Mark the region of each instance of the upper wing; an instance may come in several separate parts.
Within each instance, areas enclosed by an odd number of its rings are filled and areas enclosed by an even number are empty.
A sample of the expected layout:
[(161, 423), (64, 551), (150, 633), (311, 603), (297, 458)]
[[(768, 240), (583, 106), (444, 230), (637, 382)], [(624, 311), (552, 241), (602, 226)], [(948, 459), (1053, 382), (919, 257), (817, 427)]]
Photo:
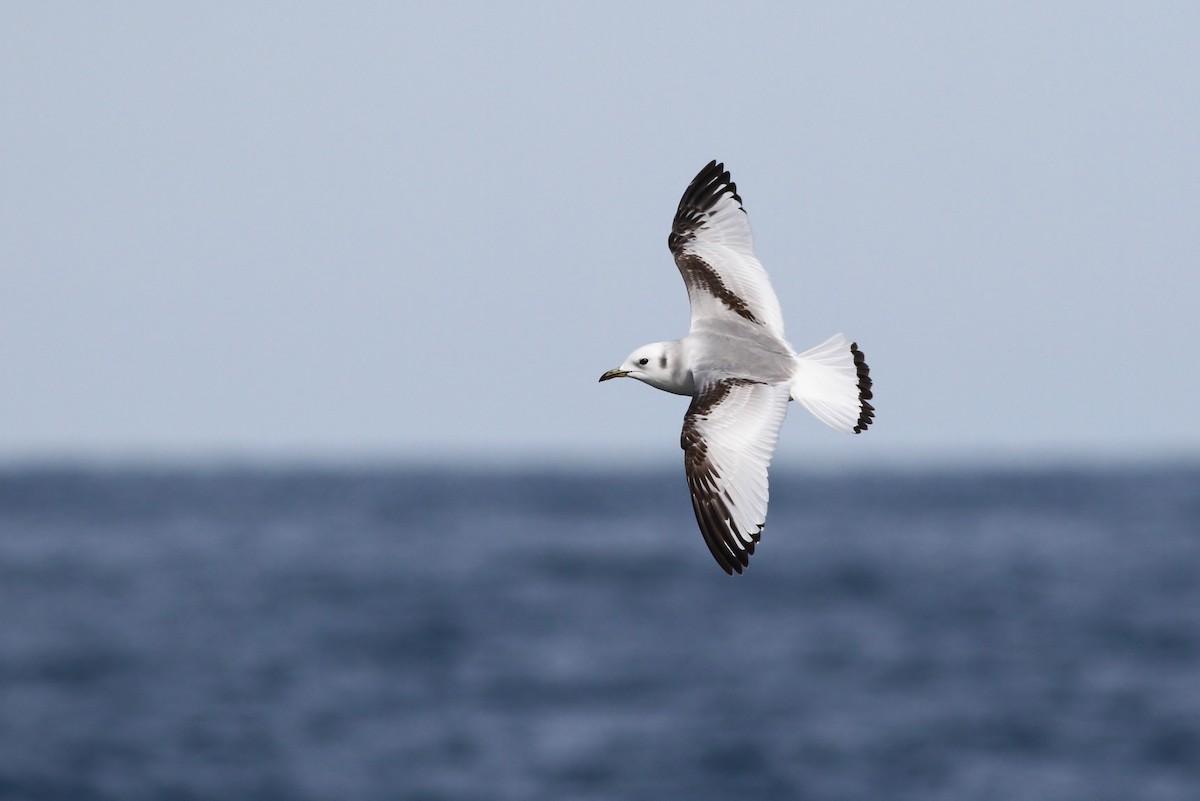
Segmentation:
[(770, 385), (741, 378), (724, 378), (705, 382), (698, 380), (698, 390), (686, 414), (681, 437), (687, 479), (698, 524), (712, 554), (727, 573), (743, 571), (765, 524), (768, 501), (768, 469), (786, 412), (790, 393), (787, 384)]
[(784, 327), (779, 303), (765, 270), (754, 253), (753, 236), (736, 187), (722, 164), (712, 161), (697, 175), (683, 195), (676, 213), (668, 243), (689, 292), (693, 331), (699, 319), (732, 315), (764, 326), (780, 339), (784, 339)]

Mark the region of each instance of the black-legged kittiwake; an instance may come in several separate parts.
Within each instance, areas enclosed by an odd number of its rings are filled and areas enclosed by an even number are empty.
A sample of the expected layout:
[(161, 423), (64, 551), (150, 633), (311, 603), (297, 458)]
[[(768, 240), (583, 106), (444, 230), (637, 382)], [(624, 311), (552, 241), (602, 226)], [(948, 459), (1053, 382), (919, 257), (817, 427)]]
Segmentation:
[(798, 401), (823, 422), (836, 429), (857, 434), (868, 428), (874, 417), (870, 374), (862, 352), (840, 333), (799, 355), (786, 340), (779, 303), (765, 270), (755, 255), (751, 230), (737, 190), (723, 164), (713, 161), (700, 171), (683, 194), (667, 241), (688, 291), (691, 310), (690, 332), (682, 339), (646, 345), (635, 350), (620, 367), (602, 374), (600, 381), (629, 376), (664, 391), (693, 397), (681, 430), (685, 469), (697, 522), (712, 554), (727, 573), (741, 573), (761, 536), (768, 506), (768, 470), (790, 399)]

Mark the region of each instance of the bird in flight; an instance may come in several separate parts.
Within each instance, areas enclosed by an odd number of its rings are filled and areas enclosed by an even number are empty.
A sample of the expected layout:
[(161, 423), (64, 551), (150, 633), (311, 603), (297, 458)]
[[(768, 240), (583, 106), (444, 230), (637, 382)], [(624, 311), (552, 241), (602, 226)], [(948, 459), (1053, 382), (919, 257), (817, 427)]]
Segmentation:
[(790, 400), (796, 400), (821, 421), (838, 430), (857, 434), (867, 429), (874, 417), (872, 383), (862, 351), (841, 334), (798, 354), (785, 338), (781, 309), (766, 272), (754, 253), (753, 238), (741, 197), (723, 164), (712, 161), (697, 174), (681, 198), (667, 242), (689, 294), (691, 317), (690, 332), (681, 339), (649, 344), (636, 349), (619, 367), (605, 372), (599, 380), (632, 377), (660, 390), (691, 397), (681, 434), (685, 471), (696, 519), (707, 545), (719, 565), (730, 574), (743, 572), (765, 526), (768, 501), (768, 470)]

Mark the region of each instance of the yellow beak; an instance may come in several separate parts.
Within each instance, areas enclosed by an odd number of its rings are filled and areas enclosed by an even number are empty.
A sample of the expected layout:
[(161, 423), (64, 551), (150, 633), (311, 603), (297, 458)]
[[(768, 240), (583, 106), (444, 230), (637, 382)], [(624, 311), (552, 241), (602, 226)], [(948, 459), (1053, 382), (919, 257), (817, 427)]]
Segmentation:
[(599, 379), (600, 382), (629, 375), (629, 371), (618, 369), (610, 370), (604, 373)]

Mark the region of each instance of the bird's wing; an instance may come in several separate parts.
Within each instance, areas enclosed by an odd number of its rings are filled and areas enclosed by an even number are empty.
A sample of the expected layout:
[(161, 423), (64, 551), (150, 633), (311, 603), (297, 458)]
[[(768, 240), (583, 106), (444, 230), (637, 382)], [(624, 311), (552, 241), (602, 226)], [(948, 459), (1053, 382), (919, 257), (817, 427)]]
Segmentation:
[(767, 384), (740, 378), (698, 376), (697, 391), (685, 417), (681, 438), (686, 474), (697, 522), (712, 554), (727, 573), (742, 573), (765, 524), (768, 502), (768, 470), (786, 412), (790, 393), (787, 384)]
[(754, 253), (753, 236), (737, 190), (723, 164), (713, 161), (700, 171), (684, 193), (674, 219), (668, 244), (688, 290), (691, 308), (692, 331), (703, 319), (734, 317), (762, 325), (780, 339), (784, 339), (784, 327), (779, 303), (765, 270)]

